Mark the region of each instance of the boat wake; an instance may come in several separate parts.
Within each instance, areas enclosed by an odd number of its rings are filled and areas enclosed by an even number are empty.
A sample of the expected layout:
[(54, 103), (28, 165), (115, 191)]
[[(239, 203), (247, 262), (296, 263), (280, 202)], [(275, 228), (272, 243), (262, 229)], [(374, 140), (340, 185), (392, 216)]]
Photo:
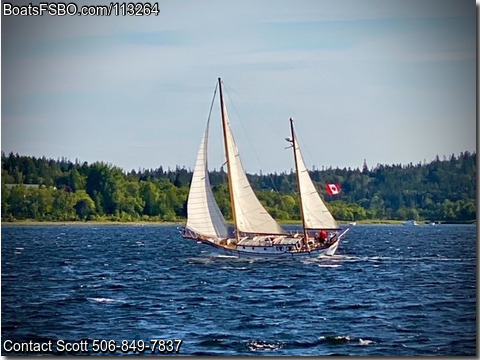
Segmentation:
[(213, 257), (222, 258), (232, 259), (236, 259), (239, 257), (231, 255), (229, 255), (219, 254)]

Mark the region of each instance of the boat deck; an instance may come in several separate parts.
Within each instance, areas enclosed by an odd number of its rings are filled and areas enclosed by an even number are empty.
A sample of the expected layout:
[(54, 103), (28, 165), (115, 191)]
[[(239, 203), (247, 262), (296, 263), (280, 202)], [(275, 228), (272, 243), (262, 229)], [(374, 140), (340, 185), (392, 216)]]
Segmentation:
[(322, 242), (312, 237), (308, 238), (308, 249), (306, 246), (301, 235), (297, 234), (244, 236), (238, 240), (232, 237), (226, 238), (205, 237), (190, 231), (184, 231), (181, 235), (185, 238), (189, 238), (224, 250), (247, 254), (265, 255), (286, 254), (294, 254), (307, 253), (319, 251), (329, 251), (330, 248), (336, 247), (335, 243), (345, 234), (346, 230), (340, 233), (332, 233), (327, 241)]

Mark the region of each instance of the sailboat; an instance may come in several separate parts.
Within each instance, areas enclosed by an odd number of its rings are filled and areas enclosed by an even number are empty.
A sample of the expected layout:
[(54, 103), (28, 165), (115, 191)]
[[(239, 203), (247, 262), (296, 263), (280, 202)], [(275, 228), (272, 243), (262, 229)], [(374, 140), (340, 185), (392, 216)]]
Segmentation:
[(318, 193), (309, 175), (296, 138), (293, 119), (290, 119), (291, 138), (286, 139), (293, 150), (302, 223), (302, 232), (288, 233), (276, 222), (259, 201), (247, 179), (231, 129), (223, 96), (222, 82), (219, 77), (218, 81), (224, 145), (228, 175), (228, 181), (233, 221), (233, 228), (229, 227), (214, 198), (209, 181), (208, 170), (207, 152), (210, 121), (209, 117), (200, 145), (193, 174), (187, 202), (187, 223), (181, 233), (183, 237), (212, 247), (221, 253), (241, 257), (282, 258), (305, 257), (315, 257), (323, 255), (334, 255), (343, 236), (348, 232), (349, 228), (342, 230), (325, 205)]

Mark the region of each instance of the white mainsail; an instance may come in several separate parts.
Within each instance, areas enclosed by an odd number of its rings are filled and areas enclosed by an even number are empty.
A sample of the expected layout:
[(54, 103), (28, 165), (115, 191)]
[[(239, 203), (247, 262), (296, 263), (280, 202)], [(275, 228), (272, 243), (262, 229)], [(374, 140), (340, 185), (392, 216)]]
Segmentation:
[(225, 120), (226, 145), (229, 149), (226, 152), (228, 158), (231, 182), (233, 197), (234, 210), (236, 218), (237, 231), (249, 233), (278, 234), (284, 233), (284, 231), (265, 209), (259, 201), (249, 183), (242, 165), (238, 150), (231, 131), (227, 113), (225, 106), (223, 108)]
[(295, 133), (293, 133), (294, 138), (293, 142), (295, 146), (294, 151), (297, 159), (299, 195), (301, 196), (301, 201), (305, 226), (308, 229), (337, 229), (339, 228), (338, 224), (329, 211), (320, 197), (310, 177), (302, 156)]
[(186, 227), (191, 230), (201, 235), (218, 238), (224, 238), (228, 237), (228, 229), (224, 218), (215, 200), (212, 192), (208, 175), (207, 156), (207, 151), (209, 124), (208, 119), (205, 132), (200, 145), (190, 188), (187, 205), (187, 222)]

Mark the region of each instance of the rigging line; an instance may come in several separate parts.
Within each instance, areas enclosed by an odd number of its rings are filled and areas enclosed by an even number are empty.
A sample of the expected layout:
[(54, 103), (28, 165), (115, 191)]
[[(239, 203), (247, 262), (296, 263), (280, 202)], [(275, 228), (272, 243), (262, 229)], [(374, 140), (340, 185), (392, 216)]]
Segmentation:
[[(302, 138), (302, 135), (296, 132), (297, 137), (301, 146), (301, 152), (304, 159), (305, 165), (310, 173), (314, 171), (322, 172), (330, 167), (334, 167), (331, 165), (327, 166), (326, 163), (320, 163), (320, 165), (314, 163), (314, 159), (318, 159), (318, 153), (312, 155), (312, 152), (311, 152), (307, 142)], [(326, 147), (320, 147), (318, 151), (320, 153), (327, 154), (329, 149)], [(311, 164), (309, 169), (308, 164)], [(314, 181), (315, 185), (318, 182)], [(297, 120), (296, 124), (298, 124)], [(300, 132), (303, 133), (305, 132)]]
[[(308, 163), (309, 165), (308, 158), (313, 159), (312, 155), (309, 150), (308, 144), (302, 137), (298, 132), (295, 132), (297, 139), (303, 145), (299, 146), (301, 149), (302, 156), (305, 157), (305, 154), (307, 154), (307, 160), (305, 164), (306, 167), (308, 172), (314, 171), (313, 170), (314, 166), (317, 171), (320, 170), (313, 163), (313, 162), (310, 164), (311, 168), (310, 170), (307, 165)], [(304, 157), (304, 163), (306, 159)]]
[[(218, 89), (218, 82), (216, 82), (216, 83), (213, 96), (207, 120), (207, 121), (210, 125), (210, 122), (214, 105), (215, 105), (216, 96)], [(226, 164), (226, 162), (222, 164), (221, 167)], [(209, 128), (209, 132), (211, 131)], [(216, 172), (216, 168), (214, 168), (215, 170)]]
[[(247, 130), (244, 125), (243, 121), (239, 121), (239, 122), (245, 135), (247, 135), (243, 137), (247, 140), (251, 151), (255, 157), (257, 162), (260, 167), (260, 169), (262, 168), (262, 164), (253, 145)], [(224, 94), (228, 97), (229, 101), (229, 107), (233, 109), (233, 111), (239, 120), (240, 119), (242, 118), (236, 106), (235, 107), (235, 103), (230, 95), (230, 88), (227, 87), (228, 91), (224, 91)], [(226, 88), (224, 84), (224, 90)]]
[[(247, 108), (252, 114), (251, 118), (255, 118), (264, 119), (264, 116), (260, 115), (259, 114), (252, 106), (248, 106), (248, 104), (235, 90), (230, 88), (227, 85), (227, 88), (228, 92), (234, 95), (245, 104), (245, 108)], [(270, 121), (265, 121), (261, 122), (269, 126), (271, 130), (277, 134), (276, 138), (282, 138), (283, 130), (280, 134), (279, 127), (280, 126), (274, 126), (277, 124), (272, 124), (272, 122)], [(234, 103), (232, 102), (232, 103), (234, 107)]]
[[(239, 121), (243, 131), (246, 136), (245, 137), (254, 156), (261, 170), (263, 168), (263, 164), (258, 155), (258, 154), (253, 145), (251, 139), (243, 121)], [(242, 100), (241, 96), (235, 91), (228, 86), (224, 85), (224, 90), (226, 89), (228, 90), (223, 92), (226, 94), (229, 99), (231, 107), (237, 118), (242, 119), (238, 110), (230, 94), (234, 95), (241, 100)], [(267, 177), (270, 182), (272, 187), (276, 193), (279, 193), (274, 181), (273, 182), (272, 173), (262, 174), (262, 175)], [(271, 123), (264, 121), (266, 124), (278, 134), (278, 127), (274, 127)], [(263, 118), (254, 114), (252, 117)], [(252, 109), (252, 108), (247, 106), (247, 108)], [(246, 104), (248, 102), (242, 101)], [(278, 138), (282, 138), (280, 135)]]
[(308, 161), (308, 157), (312, 159), (314, 159), (311, 154), (307, 145), (308, 144), (302, 137), (298, 132), (295, 132), (297, 139), (302, 144), (300, 152), (302, 155), (303, 160), (308, 174), (311, 178), (313, 184), (317, 192), (323, 187), (321, 187), (321, 183), (322, 182), (313, 180), (312, 176), (311, 176), (314, 171), (317, 171), (319, 174), (322, 173), (324, 172), (312, 163), (311, 165), (311, 169), (309, 169), (305, 159), (305, 154), (307, 154), (307, 159)]
[(207, 121), (210, 122), (210, 120), (214, 104), (216, 95), (218, 88), (218, 83), (216, 83), (216, 84), (212, 100), (208, 116)]
[[(237, 97), (241, 100), (242, 98), (233, 90), (229, 87), (224, 84), (223, 87), (224, 93), (228, 98), (232, 109), (236, 116), (241, 120), (242, 118), (230, 94), (231, 93)], [(248, 143), (251, 150), (261, 170), (264, 167), (254, 148), (250, 138), (249, 133), (246, 128), (243, 121), (239, 121)], [(274, 193), (278, 195), (278, 199), (284, 209), (286, 205), (273, 179), (273, 173), (269, 173), (265, 174), (258, 174), (258, 176), (266, 176), (270, 183)], [(273, 127), (269, 122), (265, 122), (275, 131), (272, 131), (278, 135), (279, 131), (277, 127)], [(258, 118), (262, 118), (263, 117), (254, 115)], [(284, 138), (279, 135), (278, 138)], [(245, 103), (247, 101), (242, 101)]]

